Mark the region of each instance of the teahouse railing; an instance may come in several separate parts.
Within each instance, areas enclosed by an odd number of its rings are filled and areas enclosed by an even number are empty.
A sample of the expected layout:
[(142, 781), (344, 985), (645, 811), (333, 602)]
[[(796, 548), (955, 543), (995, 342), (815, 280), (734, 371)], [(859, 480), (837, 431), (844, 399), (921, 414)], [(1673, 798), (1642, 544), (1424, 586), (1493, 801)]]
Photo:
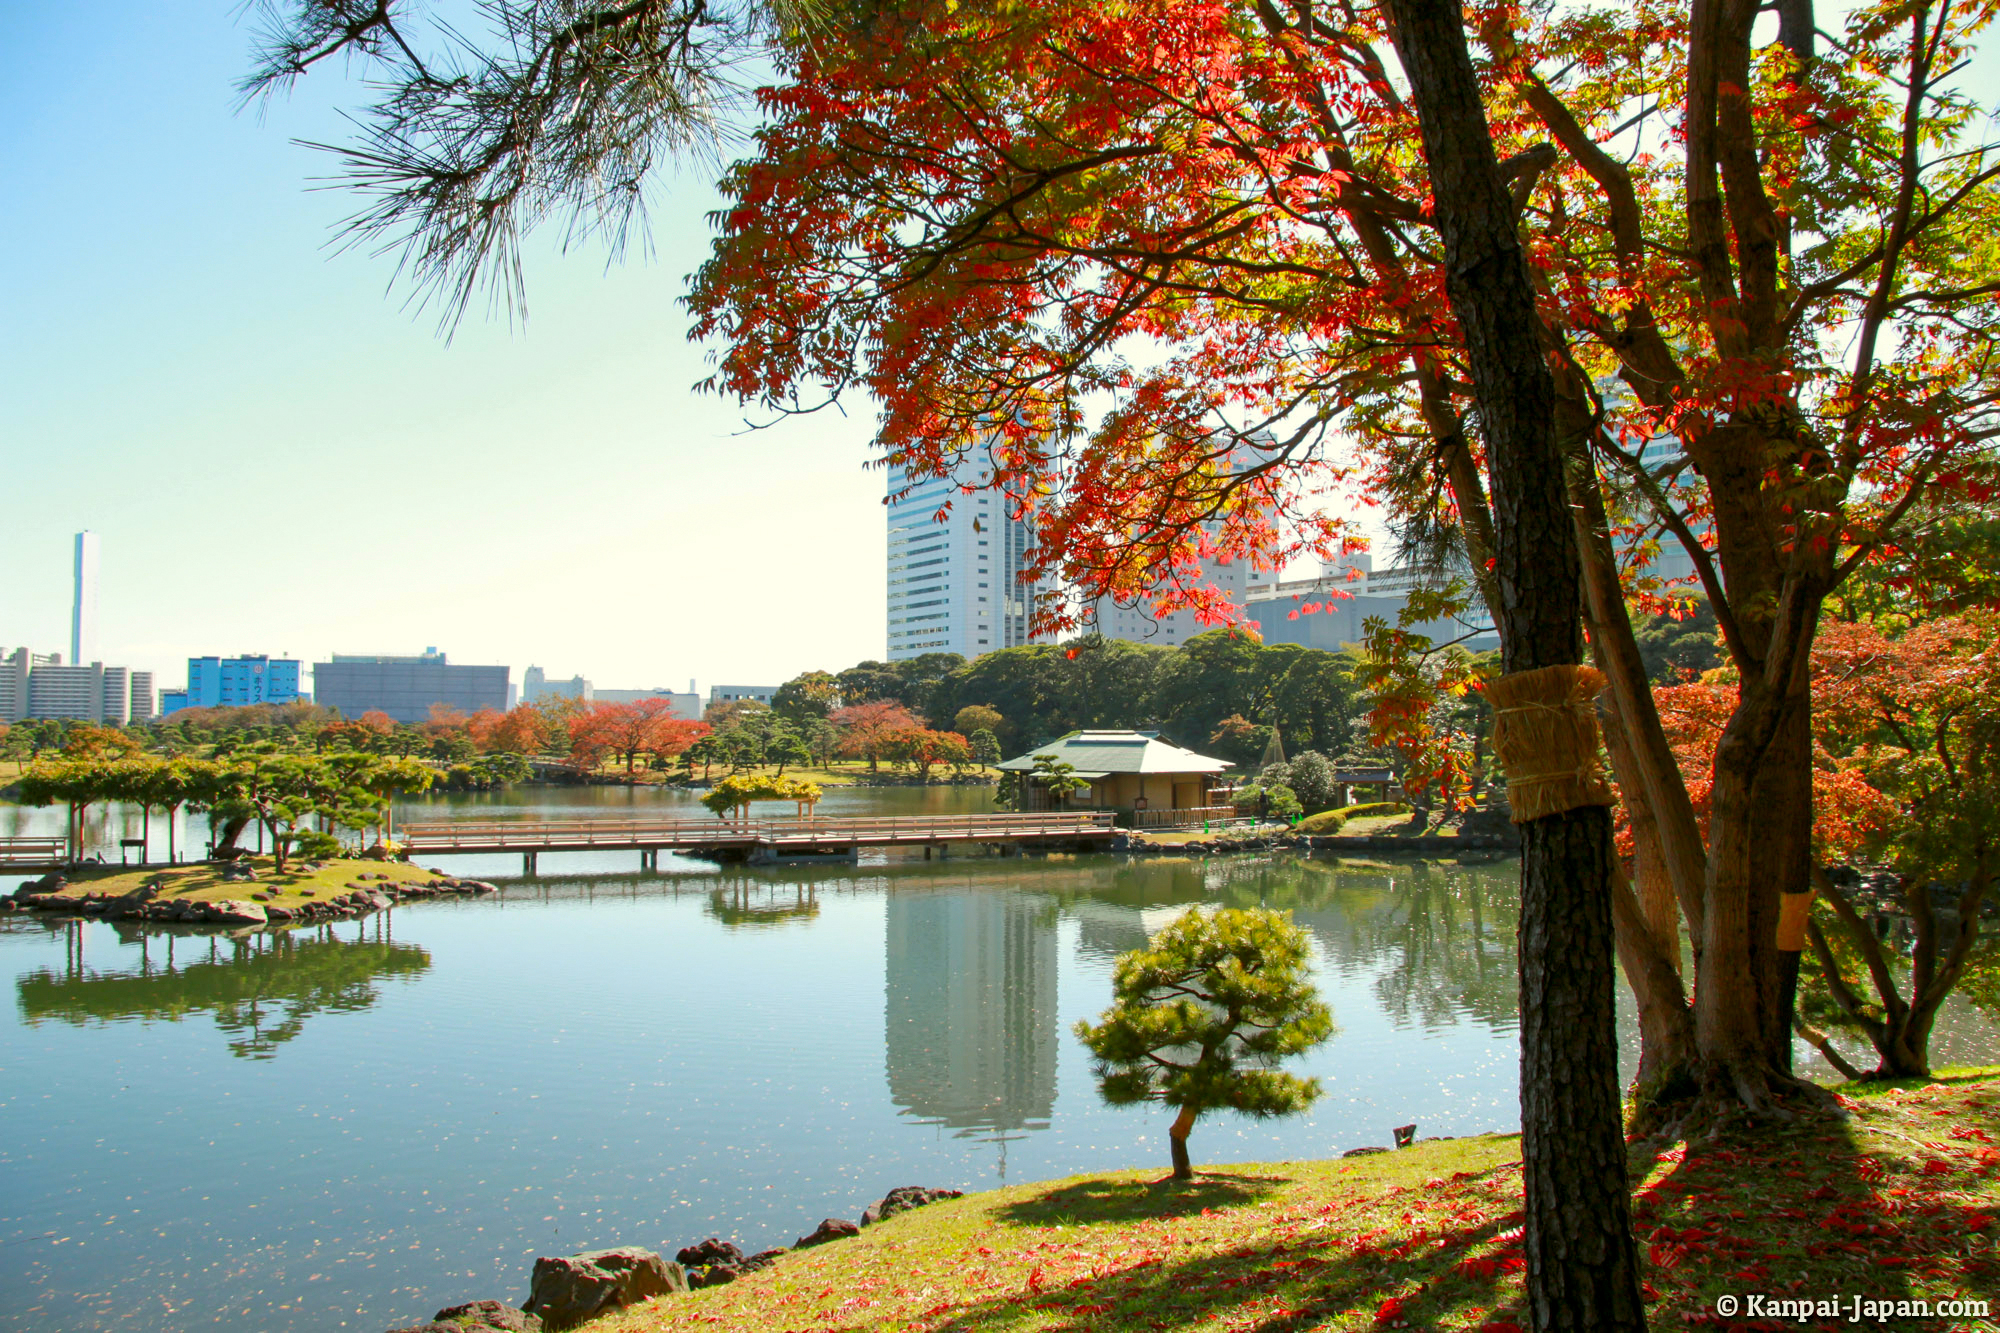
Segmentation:
[(1241, 817), (1233, 804), (1176, 808), (1151, 808), (1134, 811), (1134, 827), (1141, 829), (1160, 829), (1183, 828), (1209, 823), (1233, 822)]

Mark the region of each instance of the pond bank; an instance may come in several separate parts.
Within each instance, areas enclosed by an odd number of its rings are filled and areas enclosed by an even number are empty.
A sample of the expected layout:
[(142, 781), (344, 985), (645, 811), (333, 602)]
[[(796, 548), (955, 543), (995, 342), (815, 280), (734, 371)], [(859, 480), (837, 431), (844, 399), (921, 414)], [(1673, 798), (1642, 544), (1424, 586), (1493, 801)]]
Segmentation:
[[(1435, 1328), (1503, 1332), (1524, 1328), (1519, 1136), (1487, 1134), (1361, 1157), (1215, 1167), (1177, 1184), (1157, 1170), (1096, 1174), (988, 1191), (919, 1208), (829, 1243), (777, 1254), (723, 1285), (664, 1294), (587, 1321), (591, 1333), (633, 1333), (720, 1327), (754, 1333), (800, 1328), (941, 1333), (1085, 1328), (1112, 1333), (1211, 1326), (1275, 1329)], [(1634, 1143), (1629, 1158), (1649, 1317), (1654, 1324), (1720, 1323), (1718, 1298), (1840, 1299), (1838, 1312), (1768, 1312), (1769, 1326), (1847, 1327), (1854, 1302), (1955, 1301), (1987, 1299), (2000, 1285), (2000, 1266), (1989, 1247), (2000, 1205), (2000, 1069), (1963, 1072), (1931, 1086), (1843, 1087), (1836, 1094), (1847, 1115), (1745, 1132), (1716, 1145)], [(1944, 1315), (1940, 1327), (1991, 1327), (1983, 1315)]]
[(0, 900), (0, 912), (29, 911), (88, 916), (109, 920), (259, 927), (362, 917), (407, 899), (496, 893), (498, 887), (486, 881), (457, 878), (408, 864), (361, 858), (337, 858), (322, 862), (294, 860), (281, 875), (271, 858), (247, 857), (225, 862), (199, 862), (135, 868), (78, 867), (31, 881)]
[(1395, 853), (1419, 856), (1456, 856), (1468, 853), (1511, 855), (1518, 851), (1518, 843), (1504, 837), (1488, 835), (1402, 835), (1396, 834), (1304, 835), (1282, 830), (1223, 830), (1208, 833), (1161, 836), (1133, 833), (1110, 844), (1111, 852), (1140, 856), (1219, 855), (1289, 850), (1294, 852), (1348, 854)]

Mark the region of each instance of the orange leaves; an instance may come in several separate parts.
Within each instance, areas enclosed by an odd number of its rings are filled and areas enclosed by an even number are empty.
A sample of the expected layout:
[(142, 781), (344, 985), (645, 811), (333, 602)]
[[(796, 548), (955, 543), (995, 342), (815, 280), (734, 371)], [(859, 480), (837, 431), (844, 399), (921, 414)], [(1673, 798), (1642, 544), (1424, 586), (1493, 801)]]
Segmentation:
[(637, 754), (646, 753), (668, 758), (681, 753), (711, 730), (707, 723), (674, 718), (670, 701), (663, 699), (643, 699), (627, 703), (597, 702), (574, 714), (569, 724), (572, 765), (593, 766), (606, 752), (624, 757), (627, 772), (633, 769)]

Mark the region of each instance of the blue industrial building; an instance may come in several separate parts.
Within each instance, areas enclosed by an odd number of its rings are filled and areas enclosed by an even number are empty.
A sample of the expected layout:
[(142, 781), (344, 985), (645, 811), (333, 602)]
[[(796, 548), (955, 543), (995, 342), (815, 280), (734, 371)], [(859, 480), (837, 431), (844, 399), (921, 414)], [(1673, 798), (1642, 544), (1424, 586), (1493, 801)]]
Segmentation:
[(162, 695), (162, 715), (170, 714), (186, 707), (229, 707), (265, 703), (280, 704), (300, 701), (301, 663), (290, 659), (273, 659), (265, 655), (244, 655), (230, 658), (210, 657), (188, 659), (187, 689), (165, 691)]

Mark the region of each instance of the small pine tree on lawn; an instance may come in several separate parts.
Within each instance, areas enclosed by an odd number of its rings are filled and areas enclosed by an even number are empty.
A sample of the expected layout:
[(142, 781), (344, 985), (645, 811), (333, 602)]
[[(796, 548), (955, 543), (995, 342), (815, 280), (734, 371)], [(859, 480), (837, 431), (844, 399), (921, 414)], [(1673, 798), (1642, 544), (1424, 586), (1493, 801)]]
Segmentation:
[(1207, 1110), (1232, 1109), (1260, 1118), (1296, 1113), (1309, 1107), (1321, 1093), (1320, 1082), (1286, 1073), (1276, 1066), (1326, 1040), (1335, 1031), (1331, 1015), (1307, 977), (1307, 937), (1285, 912), (1222, 909), (1208, 915), (1193, 907), (1140, 948), (1120, 956), (1113, 972), (1114, 1003), (1095, 1024), (1081, 1020), (1074, 1031), (1094, 1055), (1101, 1096), (1112, 1106), (1157, 1101), (1179, 1109), (1169, 1132), (1174, 1178), (1192, 1178), (1186, 1140), (1198, 1116)]

